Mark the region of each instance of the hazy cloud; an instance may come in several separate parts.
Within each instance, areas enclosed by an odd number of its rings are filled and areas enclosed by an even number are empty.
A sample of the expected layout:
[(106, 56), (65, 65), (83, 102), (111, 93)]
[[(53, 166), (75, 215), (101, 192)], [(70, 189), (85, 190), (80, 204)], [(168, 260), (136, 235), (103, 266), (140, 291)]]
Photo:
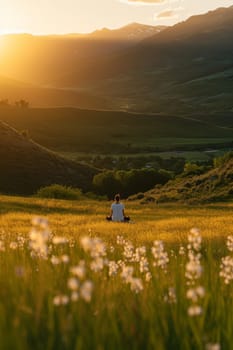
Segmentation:
[(159, 13), (155, 13), (154, 16), (154, 20), (165, 19), (171, 19), (179, 17), (178, 11), (179, 12), (184, 10), (184, 8), (182, 7), (176, 7), (178, 8), (171, 9), (167, 9), (163, 11), (162, 11)]
[(140, 6), (149, 6), (162, 5), (175, 3), (179, 2), (183, 2), (185, 0), (118, 0), (121, 2), (129, 5)]
[(176, 13), (174, 10), (166, 10), (161, 12), (160, 13), (156, 15), (155, 14), (156, 18), (161, 19), (169, 18), (173, 18), (178, 15)]

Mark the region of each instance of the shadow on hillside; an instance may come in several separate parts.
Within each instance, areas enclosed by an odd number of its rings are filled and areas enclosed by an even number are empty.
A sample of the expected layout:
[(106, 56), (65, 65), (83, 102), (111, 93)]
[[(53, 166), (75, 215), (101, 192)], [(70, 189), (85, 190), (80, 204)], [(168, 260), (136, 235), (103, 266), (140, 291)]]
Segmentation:
[(40, 204), (30, 203), (22, 203), (15, 201), (4, 201), (4, 200), (0, 202), (0, 215), (13, 212), (25, 213), (38, 215), (42, 215), (51, 214), (51, 213), (65, 215), (65, 214), (76, 215), (91, 213), (93, 211), (91, 210), (87, 210), (87, 208), (79, 209), (81, 208), (74, 208), (70, 207), (66, 208), (62, 207), (59, 207), (55, 205), (54, 206), (50, 204), (49, 206), (44, 205)]

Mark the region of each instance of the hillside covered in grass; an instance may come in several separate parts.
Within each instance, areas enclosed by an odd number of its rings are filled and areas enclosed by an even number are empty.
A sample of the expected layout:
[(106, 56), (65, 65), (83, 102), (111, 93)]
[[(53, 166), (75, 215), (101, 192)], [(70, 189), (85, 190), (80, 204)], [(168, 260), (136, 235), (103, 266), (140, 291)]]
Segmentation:
[(33, 194), (38, 188), (55, 183), (77, 187), (86, 190), (90, 189), (92, 179), (93, 175), (97, 173), (96, 169), (67, 160), (52, 152), (27, 138), (26, 134), (20, 133), (3, 122), (0, 121), (0, 192), (4, 193), (25, 194)]
[(231, 158), (221, 165), (209, 171), (199, 175), (190, 175), (177, 177), (175, 180), (170, 181), (162, 187), (158, 186), (146, 193), (142, 201), (150, 200), (154, 200), (159, 203), (164, 202), (184, 202), (189, 203), (212, 202), (218, 202), (232, 200), (233, 198), (233, 158), (231, 155)]
[(48, 86), (44, 87), (37, 85), (34, 83), (26, 83), (20, 80), (11, 79), (0, 73), (0, 100), (8, 100), (12, 103), (23, 98), (29, 101), (30, 105), (37, 106), (45, 107), (50, 106), (77, 106), (83, 108), (91, 108), (96, 109), (101, 108), (105, 108), (106, 106), (105, 98), (103, 97), (95, 96), (95, 93), (77, 90), (69, 91), (65, 89), (53, 88)]
[(28, 130), (30, 135), (36, 142), (56, 151), (61, 152), (116, 153), (114, 154), (127, 153), (150, 152), (150, 151), (182, 149), (194, 149), (201, 145), (201, 149), (208, 147), (214, 147), (221, 148), (221, 144), (232, 143), (233, 137), (233, 130), (230, 125), (233, 125), (233, 117), (218, 118), (206, 120), (201, 116), (194, 118), (173, 115), (169, 115), (129, 113), (116, 111), (88, 110), (73, 108), (26, 108), (0, 108), (0, 119), (19, 130)]

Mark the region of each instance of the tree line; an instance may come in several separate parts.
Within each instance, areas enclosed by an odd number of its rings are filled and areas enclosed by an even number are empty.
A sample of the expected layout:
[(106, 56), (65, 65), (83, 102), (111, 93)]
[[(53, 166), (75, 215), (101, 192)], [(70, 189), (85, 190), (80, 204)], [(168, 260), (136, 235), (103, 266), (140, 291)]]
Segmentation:
[(128, 171), (122, 170), (107, 170), (100, 173), (94, 176), (93, 181), (93, 186), (94, 192), (100, 195), (106, 195), (109, 199), (113, 198), (114, 194), (118, 192), (125, 198), (133, 194), (140, 192), (144, 192), (154, 187), (155, 185), (160, 184), (162, 185), (172, 178), (172, 173), (163, 169), (159, 170), (142, 168), (144, 169), (133, 169)]
[(4, 108), (16, 107), (19, 108), (29, 108), (29, 103), (28, 101), (24, 99), (16, 100), (16, 101), (12, 103), (7, 99), (0, 99), (0, 109), (1, 107)]

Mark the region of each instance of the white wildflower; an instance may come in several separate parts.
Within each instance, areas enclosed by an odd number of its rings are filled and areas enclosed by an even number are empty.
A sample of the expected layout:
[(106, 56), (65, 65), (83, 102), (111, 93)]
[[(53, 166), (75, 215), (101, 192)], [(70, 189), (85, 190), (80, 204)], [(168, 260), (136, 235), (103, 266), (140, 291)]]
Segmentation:
[(200, 299), (198, 298), (203, 298), (205, 295), (205, 290), (202, 286), (198, 286), (198, 287), (188, 289), (187, 293), (186, 295), (187, 299), (191, 299), (194, 304), (196, 302)]
[(71, 267), (70, 270), (71, 273), (76, 276), (80, 279), (84, 279), (86, 272), (85, 261), (81, 260), (78, 265)]
[(133, 266), (123, 266), (121, 276), (127, 283), (131, 280), (134, 270)]
[(60, 260), (59, 257), (53, 255), (50, 260), (52, 261), (50, 262), (54, 265), (56, 265), (60, 264)]
[(149, 263), (147, 258), (143, 256), (143, 258), (142, 256), (139, 262), (139, 269), (141, 273), (147, 273), (149, 270)]
[(116, 241), (118, 245), (125, 245), (126, 242), (123, 236), (119, 235), (118, 234), (117, 239)]
[(34, 227), (30, 232), (30, 242), (29, 244), (35, 256), (41, 257), (46, 259), (48, 254), (48, 243), (50, 236), (50, 231), (48, 226), (48, 222), (46, 219), (40, 218), (36, 218), (32, 220)]
[(147, 282), (151, 281), (152, 277), (152, 276), (151, 272), (147, 272), (145, 276), (145, 278), (146, 282)]
[(18, 243), (16, 242), (11, 242), (9, 246), (11, 248), (9, 249), (16, 250), (18, 247)]
[(92, 238), (85, 236), (86, 237), (82, 237), (80, 241), (83, 248), (86, 252), (90, 252), (90, 254), (92, 258), (96, 258), (101, 256), (105, 256), (106, 254), (106, 248), (104, 243), (98, 238)]
[(72, 277), (70, 279), (69, 277), (67, 284), (69, 289), (71, 289), (73, 291), (77, 291), (77, 290), (79, 287), (79, 281), (76, 279), (78, 278)]
[(199, 229), (195, 228), (193, 228), (190, 230), (190, 234), (188, 236), (189, 246), (188, 244), (188, 249), (193, 249), (197, 252), (201, 249), (202, 237), (201, 237)]
[(233, 257), (229, 256), (226, 256), (221, 259), (220, 272), (220, 278), (221, 276), (224, 280), (225, 284), (229, 284), (233, 279)]
[(90, 269), (95, 272), (99, 272), (99, 271), (103, 270), (104, 266), (104, 259), (102, 257), (98, 257), (94, 259), (90, 264)]
[(69, 263), (70, 259), (68, 255), (65, 254), (61, 256), (61, 262), (65, 264)]
[(182, 246), (180, 246), (179, 251), (179, 255), (185, 255), (185, 248)]
[(135, 256), (134, 261), (139, 262), (143, 256), (144, 258), (146, 254), (146, 248), (145, 246), (141, 246), (141, 247), (136, 248), (135, 252)]
[(92, 239), (90, 237), (86, 236), (85, 236), (81, 238), (80, 241), (80, 242), (82, 246), (85, 251), (90, 251), (92, 248)]
[(24, 247), (25, 242), (25, 238), (22, 236), (18, 236), (17, 239), (18, 247), (21, 249), (25, 248)]
[(117, 274), (118, 268), (119, 270), (119, 265), (114, 261), (109, 261), (108, 266), (109, 268), (109, 272), (108, 273), (110, 277)]
[(109, 251), (112, 253), (115, 251), (115, 247), (112, 245), (109, 247)]
[(0, 241), (0, 251), (4, 252), (5, 250), (5, 245), (3, 241)]
[(127, 242), (128, 243), (124, 246), (124, 250), (123, 254), (125, 258), (131, 261), (134, 261), (134, 247), (131, 243)]
[(189, 260), (186, 265), (185, 277), (186, 277), (188, 285), (192, 285), (194, 287), (187, 289), (186, 297), (190, 300), (192, 304), (188, 307), (188, 315), (192, 317), (193, 316), (199, 316), (202, 312), (202, 307), (196, 304), (205, 296), (205, 290), (202, 286), (197, 284), (202, 274), (201, 257), (200, 251), (201, 249), (202, 238), (198, 229), (191, 229), (188, 239), (189, 243), (187, 249), (188, 247), (188, 258)]
[(80, 297), (86, 301), (86, 302), (90, 302), (91, 300), (93, 289), (93, 283), (89, 280), (86, 281), (81, 285), (80, 290)]
[(155, 260), (153, 264), (153, 265), (161, 268), (165, 270), (166, 270), (167, 265), (169, 261), (169, 258), (167, 253), (164, 249), (163, 242), (161, 241), (156, 240), (155, 242), (154, 240), (154, 245), (151, 249), (153, 255)]
[(78, 301), (79, 297), (79, 295), (77, 291), (73, 291), (70, 298), (72, 302), (74, 302)]
[(143, 289), (143, 284), (141, 279), (139, 278), (131, 278), (130, 281), (130, 286), (131, 290), (135, 292), (136, 293), (138, 293), (142, 291)]
[(64, 244), (68, 243), (68, 240), (64, 237), (58, 236), (54, 236), (52, 240), (53, 244), (55, 245)]
[(125, 263), (123, 260), (118, 260), (117, 263), (120, 268), (122, 268), (127, 265)]
[(232, 252), (233, 250), (233, 235), (232, 237), (231, 235), (227, 237), (227, 246), (228, 250)]
[(66, 295), (59, 295), (55, 296), (53, 300), (53, 304), (57, 306), (63, 305), (67, 305), (69, 302), (69, 297)]
[(193, 305), (189, 307), (188, 310), (188, 315), (192, 317), (193, 316), (198, 316), (202, 314), (202, 310), (201, 306), (197, 305)]
[(169, 287), (168, 290), (167, 294), (164, 297), (164, 301), (171, 304), (174, 303), (178, 302), (177, 301), (175, 288), (171, 287)]
[(203, 270), (199, 259), (194, 259), (189, 261), (188, 261), (186, 265), (186, 269), (185, 276), (188, 280), (188, 284), (194, 283), (194, 280), (196, 280), (200, 278)]

